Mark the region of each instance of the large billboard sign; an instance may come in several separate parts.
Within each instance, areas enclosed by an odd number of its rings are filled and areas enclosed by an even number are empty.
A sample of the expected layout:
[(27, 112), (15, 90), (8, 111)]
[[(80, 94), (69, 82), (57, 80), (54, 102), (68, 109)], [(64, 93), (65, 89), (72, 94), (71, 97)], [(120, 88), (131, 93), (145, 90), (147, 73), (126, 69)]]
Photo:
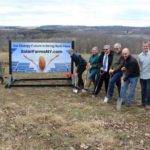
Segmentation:
[(56, 72), (70, 72), (71, 70), (71, 60), (68, 50), (72, 48), (72, 42), (57, 43), (57, 42), (50, 43), (46, 42), (11, 42), (10, 48), (11, 52), (11, 72), (14, 73), (18, 72), (23, 73), (40, 73), (45, 72), (43, 73)]

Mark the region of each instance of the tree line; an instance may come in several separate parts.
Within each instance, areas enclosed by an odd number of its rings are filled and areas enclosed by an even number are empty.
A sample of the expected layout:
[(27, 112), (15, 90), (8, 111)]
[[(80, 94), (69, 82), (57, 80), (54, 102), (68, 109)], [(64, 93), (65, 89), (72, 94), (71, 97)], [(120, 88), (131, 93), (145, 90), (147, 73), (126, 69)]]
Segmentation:
[(89, 53), (92, 47), (94, 46), (98, 46), (100, 50), (103, 48), (103, 45), (108, 44), (112, 45), (117, 42), (121, 43), (123, 47), (127, 47), (132, 50), (130, 51), (133, 53), (139, 53), (141, 46), (142, 42), (150, 39), (150, 28), (145, 28), (123, 27), (119, 26), (97, 27), (73, 26), (45, 26), (41, 27), (32, 29), (24, 28), (6, 28), (0, 29), (0, 51), (8, 51), (8, 42), (9, 40), (16, 41), (44, 41), (42, 42), (51, 41), (69, 41), (74, 40), (75, 42), (75, 49), (82, 53)]

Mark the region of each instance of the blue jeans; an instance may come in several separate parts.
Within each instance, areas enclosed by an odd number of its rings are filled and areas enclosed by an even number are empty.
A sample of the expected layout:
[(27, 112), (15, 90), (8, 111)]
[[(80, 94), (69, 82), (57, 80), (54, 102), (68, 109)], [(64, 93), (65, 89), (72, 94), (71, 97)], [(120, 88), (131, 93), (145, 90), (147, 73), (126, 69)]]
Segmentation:
[[(126, 103), (131, 104), (132, 103), (134, 99), (135, 91), (138, 79), (138, 77), (133, 77), (135, 78), (128, 78), (127, 80), (123, 81), (121, 88), (120, 98), (122, 98), (123, 102), (128, 102)], [(128, 90), (128, 94), (127, 92)]]
[(141, 87), (141, 91), (142, 101), (142, 105), (145, 106), (146, 105), (150, 105), (150, 79), (140, 79)]
[(112, 97), (114, 92), (114, 88), (115, 84), (117, 85), (119, 94), (120, 96), (120, 93), (121, 81), (120, 81), (122, 76), (122, 72), (120, 71), (121, 72), (116, 72), (116, 73), (112, 75), (109, 81), (107, 95), (108, 98), (111, 98)]

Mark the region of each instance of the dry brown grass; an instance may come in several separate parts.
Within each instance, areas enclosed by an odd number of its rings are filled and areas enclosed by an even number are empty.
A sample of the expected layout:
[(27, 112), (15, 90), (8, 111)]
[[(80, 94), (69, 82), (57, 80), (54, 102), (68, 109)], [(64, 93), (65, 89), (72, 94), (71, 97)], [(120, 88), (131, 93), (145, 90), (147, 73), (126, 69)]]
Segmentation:
[(117, 112), (115, 108), (115, 102), (111, 104), (105, 105), (102, 102), (100, 97), (98, 98), (92, 99), (90, 95), (83, 97), (78, 94), (73, 94), (70, 88), (63, 88), (59, 87), (51, 88), (20, 88), (4, 89), (1, 84), (0, 90), (1, 94), (0, 100), (1, 104), (0, 109), (0, 139), (1, 149), (51, 149), (65, 149), (63, 150), (72, 149), (119, 149), (149, 149), (150, 131), (149, 123), (150, 119), (150, 112), (137, 107), (136, 104), (131, 108), (123, 108), (121, 112)]
[(9, 54), (6, 52), (0, 52), (0, 61), (3, 61), (8, 62), (9, 58)]
[(140, 102), (140, 89), (137, 89), (136, 96), (136, 102), (133, 107), (129, 108), (123, 107), (120, 112), (116, 111), (115, 100), (109, 104), (103, 104), (102, 100), (105, 94), (103, 92), (96, 98), (92, 98), (90, 94), (83, 97), (79, 94), (72, 93), (71, 87), (57, 87), (49, 88), (45, 87), (41, 88), (17, 88), (5, 89), (1, 84), (0, 86), (0, 150), (55, 150), (82, 150), (86, 149), (93, 150), (126, 150), (130, 149), (137, 150), (150, 150), (150, 112), (142, 108), (138, 108), (137, 106)]

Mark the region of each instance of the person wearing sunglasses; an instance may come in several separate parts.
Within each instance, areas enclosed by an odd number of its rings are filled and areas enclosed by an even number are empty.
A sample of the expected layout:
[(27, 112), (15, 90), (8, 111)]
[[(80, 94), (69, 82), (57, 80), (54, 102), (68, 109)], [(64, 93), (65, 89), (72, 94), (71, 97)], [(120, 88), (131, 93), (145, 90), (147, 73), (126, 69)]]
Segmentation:
[(100, 91), (102, 87), (104, 81), (105, 83), (105, 91), (107, 94), (109, 79), (110, 78), (109, 71), (110, 67), (112, 63), (113, 58), (113, 54), (111, 50), (110, 49), (110, 45), (104, 45), (103, 50), (99, 58), (99, 62), (100, 66), (99, 67), (99, 72), (98, 70), (96, 81), (94, 87), (93, 97), (96, 97)]

